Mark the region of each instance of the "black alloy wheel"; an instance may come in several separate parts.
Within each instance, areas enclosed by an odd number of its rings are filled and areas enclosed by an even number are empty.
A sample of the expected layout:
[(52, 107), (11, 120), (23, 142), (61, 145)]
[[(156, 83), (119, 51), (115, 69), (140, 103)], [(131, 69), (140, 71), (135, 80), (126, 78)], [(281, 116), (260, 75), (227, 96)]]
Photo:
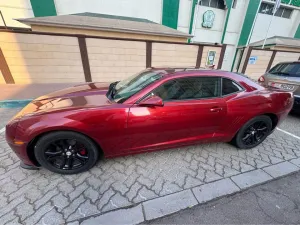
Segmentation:
[(83, 144), (75, 139), (59, 139), (49, 143), (48, 146), (45, 146), (45, 150), (44, 154), (46, 159), (48, 163), (55, 167), (59, 169), (68, 170), (79, 168), (85, 165), (88, 161), (89, 156), (88, 152)]
[(269, 116), (261, 115), (263, 116), (258, 116), (248, 121), (238, 132), (232, 141), (237, 147), (243, 149), (247, 149), (255, 147), (264, 141), (270, 133), (272, 129), (272, 121), (270, 117)]
[(50, 133), (46, 135), (39, 139), (35, 147), (34, 152), (37, 160), (42, 166), (51, 171), (62, 174), (74, 174), (79, 173), (85, 171), (89, 169), (95, 164), (97, 160), (99, 155), (99, 151), (96, 145), (87, 137), (83, 135), (78, 133), (65, 131), (57, 132)]
[(268, 133), (269, 132), (267, 124), (263, 121), (258, 121), (253, 124), (246, 129), (242, 138), (243, 143), (247, 146), (251, 146), (256, 144), (260, 142)]

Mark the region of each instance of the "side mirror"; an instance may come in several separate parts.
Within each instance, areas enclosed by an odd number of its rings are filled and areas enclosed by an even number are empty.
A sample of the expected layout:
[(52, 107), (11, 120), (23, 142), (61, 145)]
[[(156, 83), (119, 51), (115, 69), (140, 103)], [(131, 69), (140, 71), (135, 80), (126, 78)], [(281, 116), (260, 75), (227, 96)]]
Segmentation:
[(160, 107), (164, 106), (163, 100), (159, 97), (155, 95), (153, 95), (149, 97), (145, 99), (144, 99), (137, 104), (140, 106), (146, 106), (150, 107), (153, 106), (151, 107), (155, 106)]

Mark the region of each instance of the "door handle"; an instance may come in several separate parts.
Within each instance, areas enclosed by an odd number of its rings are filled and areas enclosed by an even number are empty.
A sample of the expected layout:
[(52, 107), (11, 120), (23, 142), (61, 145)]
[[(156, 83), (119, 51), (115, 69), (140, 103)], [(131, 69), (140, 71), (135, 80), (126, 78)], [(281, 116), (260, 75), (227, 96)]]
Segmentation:
[(209, 110), (212, 112), (218, 112), (222, 111), (222, 107), (214, 107)]

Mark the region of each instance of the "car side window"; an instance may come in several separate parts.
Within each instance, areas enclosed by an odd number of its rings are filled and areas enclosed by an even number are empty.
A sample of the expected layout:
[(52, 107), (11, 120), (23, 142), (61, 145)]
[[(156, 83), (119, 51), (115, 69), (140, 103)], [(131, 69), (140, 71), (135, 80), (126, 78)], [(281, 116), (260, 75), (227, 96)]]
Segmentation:
[(220, 82), (221, 84), (220, 78), (216, 77), (190, 77), (186, 78), (181, 78), (168, 81), (157, 88), (152, 92), (161, 98), (165, 101), (178, 100), (197, 99), (206, 98), (211, 98), (220, 96)]
[(222, 78), (222, 95), (226, 95), (238, 92), (242, 90), (243, 90), (237, 83), (231, 80), (226, 78)]

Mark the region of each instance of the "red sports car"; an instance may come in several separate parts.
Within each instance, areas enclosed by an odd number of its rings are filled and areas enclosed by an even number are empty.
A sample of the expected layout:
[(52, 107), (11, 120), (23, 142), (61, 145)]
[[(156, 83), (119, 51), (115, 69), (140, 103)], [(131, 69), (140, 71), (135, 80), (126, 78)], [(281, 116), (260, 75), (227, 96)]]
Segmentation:
[(63, 174), (73, 174), (88, 170), (95, 164), (102, 153), (106, 157), (115, 157), (205, 142), (232, 142), (239, 148), (247, 149), (255, 147), (263, 141), (288, 114), (293, 105), (293, 93), (263, 87), (241, 75), (229, 72), (214, 70), (203, 70), (175, 68), (151, 68), (122, 81), (109, 84), (97, 83), (87, 83), (52, 93), (34, 100), (28, 105), (6, 125), (6, 140), (10, 146), (21, 159), (23, 168), (33, 169), (41, 166), (51, 171)]

